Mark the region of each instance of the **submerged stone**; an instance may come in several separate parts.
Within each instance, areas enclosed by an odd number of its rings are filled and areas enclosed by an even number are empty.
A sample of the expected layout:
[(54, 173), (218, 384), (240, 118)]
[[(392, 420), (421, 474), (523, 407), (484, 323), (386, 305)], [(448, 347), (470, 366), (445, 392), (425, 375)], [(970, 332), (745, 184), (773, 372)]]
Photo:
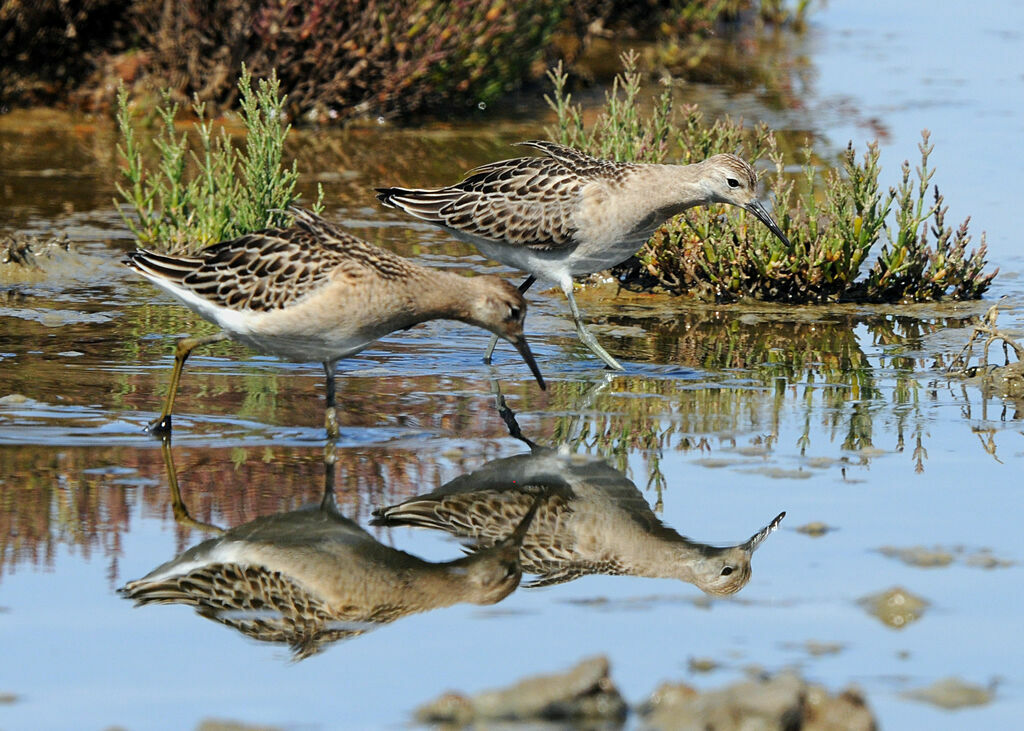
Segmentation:
[(890, 546), (883, 546), (877, 550), (884, 556), (897, 559), (908, 565), (920, 567), (942, 567), (950, 565), (953, 561), (953, 556), (950, 552), (938, 547), (930, 549), (920, 546), (905, 548), (898, 548)]
[(927, 600), (917, 596), (900, 587), (894, 587), (883, 592), (862, 597), (858, 602), (861, 607), (890, 627), (900, 629), (919, 619), (929, 604)]
[(687, 665), (690, 672), (699, 673), (707, 673), (716, 670), (720, 667), (719, 663), (715, 660), (711, 658), (689, 658)]
[(439, 723), (464, 725), (489, 721), (548, 721), (593, 720), (620, 721), (625, 718), (627, 711), (626, 703), (609, 676), (609, 662), (602, 656), (584, 660), (567, 672), (525, 678), (509, 688), (485, 691), (473, 696), (449, 693), (417, 709), (414, 716), (419, 723)]
[(853, 687), (833, 696), (822, 686), (810, 685), (794, 673), (787, 671), (774, 676), (763, 676), (731, 685), (721, 689), (702, 693), (685, 684), (663, 684), (639, 710), (645, 728), (660, 729), (714, 729), (718, 731), (739, 731), (743, 729), (844, 729), (868, 731), (876, 727), (876, 722), (860, 691)]
[(796, 528), (796, 531), (812, 537), (820, 537), (836, 529), (820, 521), (813, 521)]
[(914, 700), (926, 702), (947, 709), (952, 710), (964, 707), (985, 705), (991, 702), (994, 696), (994, 686), (984, 687), (967, 683), (955, 677), (948, 677), (937, 681), (928, 686), (904, 692), (903, 697)]
[(993, 555), (989, 549), (983, 549), (966, 557), (964, 561), (966, 565), (977, 568), (989, 569), (1004, 568), (1010, 568), (1018, 563), (1012, 560), (999, 558)]

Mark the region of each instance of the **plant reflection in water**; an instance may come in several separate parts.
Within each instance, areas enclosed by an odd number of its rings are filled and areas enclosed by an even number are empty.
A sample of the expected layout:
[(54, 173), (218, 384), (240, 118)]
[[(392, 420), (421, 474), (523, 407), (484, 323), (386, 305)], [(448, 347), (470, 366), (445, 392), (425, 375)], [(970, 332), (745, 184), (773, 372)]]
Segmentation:
[(198, 544), (138, 580), (128, 582), (119, 591), (138, 606), (155, 603), (175, 603), (193, 606), (201, 616), (220, 622), (258, 640), (289, 644), (296, 660), (316, 654), (335, 641), (350, 638), (407, 615), (461, 603), (494, 604), (509, 596), (520, 583), (519, 546), (543, 496), (538, 494), (506, 536), (485, 549), (454, 561), (434, 563), (384, 545), (340, 512), (334, 498), (334, 460), (326, 458), (324, 493), (320, 504), (305, 509), (265, 516), (226, 531), (190, 518), (180, 496), (169, 443), (163, 445), (176, 519), (189, 527), (220, 532), (220, 536)]
[[(662, 523), (632, 481), (602, 459), (541, 446), (523, 436), (514, 415), (498, 391), (498, 408), (512, 436), (528, 445), (529, 453), (494, 460), (470, 473), (455, 478), (437, 490), (373, 512), (376, 525), (406, 525), (438, 529), (470, 541), (475, 550), (490, 551), (512, 527), (522, 523), (530, 510), (538, 510), (522, 541), (521, 558), (524, 572), (540, 575), (526, 586), (537, 587), (563, 583), (592, 573), (679, 579), (693, 584), (710, 595), (723, 596), (738, 592), (750, 579), (752, 554), (785, 517), (784, 511), (742, 544), (717, 548), (688, 539)], [(547, 495), (536, 509), (538, 494)]]

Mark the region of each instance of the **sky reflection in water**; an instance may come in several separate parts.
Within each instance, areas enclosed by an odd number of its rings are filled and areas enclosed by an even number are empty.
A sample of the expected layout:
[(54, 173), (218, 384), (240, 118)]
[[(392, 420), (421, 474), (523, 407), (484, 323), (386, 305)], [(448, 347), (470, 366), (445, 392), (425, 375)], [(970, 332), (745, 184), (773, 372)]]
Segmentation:
[[(156, 413), (166, 379), (170, 338), (195, 324), (170, 306), (153, 322), (140, 315), (152, 291), (115, 273), (114, 280), (60, 294), (61, 305), (83, 315), (55, 328), (38, 301), (4, 303), (0, 318), (0, 397), (23, 393), (31, 402), (0, 402), (0, 486), (6, 539), (0, 597), (0, 641), (6, 650), (0, 692), (19, 696), (0, 710), (4, 727), (128, 726), (181, 728), (215, 716), (262, 724), (367, 725), (403, 723), (412, 707), (450, 688), (471, 691), (508, 683), (525, 674), (567, 668), (589, 654), (607, 653), (626, 699), (638, 703), (663, 679), (720, 687), (752, 662), (773, 670), (791, 664), (834, 689), (857, 681), (885, 727), (1008, 727), (1023, 715), (1021, 674), (1019, 483), (1021, 454), (1020, 403), (983, 400), (977, 389), (943, 377), (936, 355), (955, 353), (968, 336), (962, 319), (986, 306), (830, 313), (807, 309), (675, 314), (642, 319), (647, 304), (582, 305), (595, 318), (609, 319), (601, 341), (631, 362), (628, 373), (605, 384), (590, 359), (582, 360), (559, 298), (534, 297), (530, 317), (535, 353), (553, 389), (541, 396), (509, 350), (499, 350), (497, 371), (526, 436), (543, 444), (606, 458), (674, 530), (701, 542), (735, 545), (783, 509), (787, 519), (758, 552), (750, 582), (729, 600), (713, 600), (679, 580), (595, 575), (545, 589), (519, 589), (495, 607), (459, 606), (410, 616), (294, 664), (287, 648), (252, 642), (179, 606), (136, 610), (113, 591), (201, 539), (173, 523), (160, 449), (137, 429)], [(919, 129), (932, 129), (938, 181), (957, 221), (971, 212), (975, 228), (988, 230), (992, 262), (1003, 270), (988, 300), (1008, 294), (1000, 324), (1017, 333), (1021, 300), (1013, 171), (1020, 169), (1023, 83), (1017, 63), (1021, 9), (1009, 2), (981, 13), (967, 6), (938, 13), (921, 2), (883, 6), (832, 3), (815, 13), (806, 48), (817, 71), (811, 85), (809, 124), (838, 148), (852, 137), (859, 149), (882, 128), (884, 181), (894, 181), (902, 159), (916, 160)], [(344, 412), (337, 487), (343, 513), (367, 528), (372, 508), (396, 503), (525, 450), (506, 433), (489, 390), (491, 371), (478, 364), (486, 336), (436, 323), (389, 340), (355, 359), (339, 384)], [(232, 527), (317, 500), (321, 482), (318, 368), (268, 362), (228, 345), (191, 361), (174, 450), (185, 501), (197, 519)], [(949, 675), (982, 685), (1003, 678), (991, 705), (950, 713), (898, 695)], [(920, 618), (897, 631), (863, 609), (858, 599), (898, 586), (929, 601)], [(433, 531), (369, 528), (375, 539), (435, 562), (456, 558), (459, 545)], [(943, 568), (913, 567), (880, 549), (942, 548), (953, 560)], [(70, 218), (87, 237), (104, 238), (114, 219), (103, 212)], [(699, 677), (686, 673), (688, 657), (714, 657), (724, 669)], [(983, 548), (1013, 565), (985, 569), (971, 562)], [(818, 539), (795, 530), (814, 520), (835, 528)], [(838, 643), (837, 654), (813, 655), (808, 642)], [(159, 336), (139, 341), (124, 334), (141, 326)], [(383, 236), (406, 237), (406, 228), (388, 224)], [(341, 213), (366, 221), (375, 215), (361, 209)]]

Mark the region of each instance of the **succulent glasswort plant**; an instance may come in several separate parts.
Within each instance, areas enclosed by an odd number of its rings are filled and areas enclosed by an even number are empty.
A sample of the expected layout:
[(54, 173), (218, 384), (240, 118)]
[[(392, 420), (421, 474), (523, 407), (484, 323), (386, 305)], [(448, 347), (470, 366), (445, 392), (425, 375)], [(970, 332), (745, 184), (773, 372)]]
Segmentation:
[[(820, 171), (809, 148), (803, 150), (803, 172), (796, 177), (787, 174), (784, 156), (773, 133), (762, 123), (751, 129), (727, 117), (708, 123), (696, 105), (674, 109), (670, 90), (663, 91), (647, 114), (639, 112), (642, 80), (635, 53), (622, 56), (624, 66), (589, 132), (584, 128), (581, 109), (572, 103), (561, 66), (548, 73), (554, 88), (548, 100), (558, 119), (548, 136), (597, 156), (642, 162), (695, 162), (717, 153), (732, 152), (752, 162), (765, 157), (773, 164), (764, 176), (775, 205), (776, 219), (793, 244), (789, 250), (763, 226), (750, 224), (744, 213), (725, 215), (721, 207), (691, 209), (662, 227), (636, 256), (614, 270), (625, 285), (722, 301), (750, 299), (793, 303), (925, 301), (980, 298), (998, 271), (986, 273), (986, 247), (983, 233), (978, 248), (969, 252), (968, 218), (955, 231), (945, 223), (947, 208), (936, 186), (928, 200), (934, 170), (927, 168), (932, 147), (927, 129), (922, 133), (921, 160), (913, 180), (909, 163), (904, 163), (900, 183), (884, 193), (881, 187), (878, 143), (872, 142), (859, 160), (851, 143), (842, 155), (839, 168)], [(873, 265), (863, 273), (867, 257), (879, 241), (882, 246)]]

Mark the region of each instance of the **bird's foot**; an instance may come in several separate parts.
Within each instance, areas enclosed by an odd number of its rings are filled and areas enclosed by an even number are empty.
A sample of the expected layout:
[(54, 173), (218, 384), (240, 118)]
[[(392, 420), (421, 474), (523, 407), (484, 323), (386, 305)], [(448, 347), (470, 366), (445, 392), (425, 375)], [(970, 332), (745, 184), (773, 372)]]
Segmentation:
[(171, 414), (162, 415), (147, 425), (143, 430), (151, 435), (158, 438), (163, 439), (170, 438), (172, 431), (172, 425)]
[(325, 413), (325, 424), (328, 440), (332, 442), (338, 439), (340, 434), (336, 411), (334, 408), (328, 408)]

